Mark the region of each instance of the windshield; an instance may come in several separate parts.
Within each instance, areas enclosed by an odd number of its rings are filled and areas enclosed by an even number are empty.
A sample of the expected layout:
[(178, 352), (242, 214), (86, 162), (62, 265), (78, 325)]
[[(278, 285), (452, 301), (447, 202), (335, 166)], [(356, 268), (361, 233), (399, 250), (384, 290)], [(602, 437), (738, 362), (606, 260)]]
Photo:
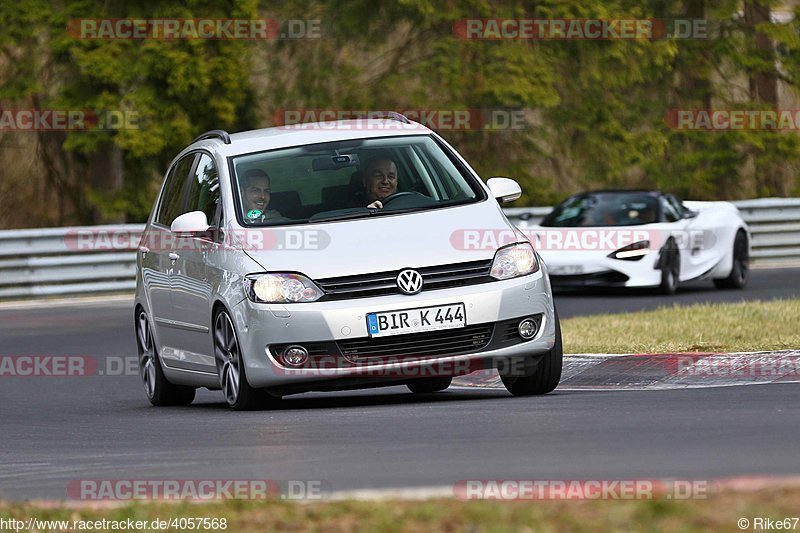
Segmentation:
[(406, 136), (386, 138), (346, 140), (237, 156), (232, 159), (238, 219), (246, 225), (276, 225), (351, 219), (409, 211), (432, 209), (477, 201), (483, 196), (477, 183), (458, 169), (435, 140), (428, 136)]
[(594, 194), (571, 197), (559, 205), (542, 221), (541, 226), (554, 227), (630, 226), (658, 222), (658, 200), (655, 196), (643, 193), (599, 193)]

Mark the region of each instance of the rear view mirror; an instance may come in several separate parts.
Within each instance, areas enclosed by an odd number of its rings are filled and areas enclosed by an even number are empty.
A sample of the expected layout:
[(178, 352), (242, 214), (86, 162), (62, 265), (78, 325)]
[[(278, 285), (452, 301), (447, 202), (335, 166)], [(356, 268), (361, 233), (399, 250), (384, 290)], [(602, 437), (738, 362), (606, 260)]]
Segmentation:
[(340, 155), (321, 157), (313, 159), (312, 164), (312, 168), (314, 171), (335, 170), (346, 167), (353, 166), (359, 166), (359, 159), (357, 154), (343, 154)]
[(173, 233), (184, 233), (189, 234), (200, 233), (208, 231), (210, 227), (205, 213), (201, 211), (194, 211), (178, 216), (172, 223), (170, 229)]
[(520, 185), (513, 179), (505, 177), (493, 177), (486, 182), (494, 198), (496, 198), (498, 202), (510, 202), (516, 200), (521, 197), (522, 191)]

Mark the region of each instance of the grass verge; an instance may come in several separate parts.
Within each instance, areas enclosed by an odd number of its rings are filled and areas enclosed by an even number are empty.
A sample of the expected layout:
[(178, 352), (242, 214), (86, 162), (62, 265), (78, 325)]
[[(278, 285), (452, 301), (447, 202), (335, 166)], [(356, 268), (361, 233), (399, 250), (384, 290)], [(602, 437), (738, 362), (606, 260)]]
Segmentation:
[(651, 353), (674, 352), (730, 352), (793, 349), (800, 349), (800, 329), (797, 324), (800, 313), (800, 299), (757, 301), (663, 307), (654, 311), (569, 318), (562, 321), (562, 330), (565, 353)]
[(0, 518), (26, 520), (32, 517), (42, 520), (165, 520), (182, 517), (226, 518), (228, 527), (216, 531), (390, 531), (576, 531), (738, 531), (737, 520), (747, 518), (752, 528), (755, 517), (767, 517), (774, 520), (798, 516), (797, 503), (800, 499), (800, 488), (775, 488), (752, 492), (724, 492), (715, 494), (704, 500), (528, 501), (509, 502), (442, 499), (421, 501), (359, 501), (303, 503), (276, 501), (255, 502), (235, 501), (207, 504), (138, 503), (111, 509), (73, 509), (49, 505), (0, 503)]

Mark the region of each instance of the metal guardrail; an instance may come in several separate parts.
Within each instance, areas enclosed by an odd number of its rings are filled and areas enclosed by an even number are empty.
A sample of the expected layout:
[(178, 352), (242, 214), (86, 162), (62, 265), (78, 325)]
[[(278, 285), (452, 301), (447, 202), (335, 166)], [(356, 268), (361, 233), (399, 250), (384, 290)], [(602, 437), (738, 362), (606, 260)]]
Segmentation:
[[(75, 295), (114, 292), (131, 292), (135, 287), (135, 254), (144, 226), (136, 225), (94, 226), (0, 231), (0, 300), (16, 299), (34, 296)], [(769, 198), (734, 202), (749, 225), (752, 233), (752, 258), (756, 265), (800, 264), (800, 199)], [(550, 211), (551, 207), (507, 208), (505, 212), (511, 222), (523, 228), (536, 224)]]
[(0, 300), (39, 296), (72, 295), (130, 291), (135, 290), (136, 258), (134, 254), (145, 226), (139, 225), (96, 226), (16, 230), (0, 231)]

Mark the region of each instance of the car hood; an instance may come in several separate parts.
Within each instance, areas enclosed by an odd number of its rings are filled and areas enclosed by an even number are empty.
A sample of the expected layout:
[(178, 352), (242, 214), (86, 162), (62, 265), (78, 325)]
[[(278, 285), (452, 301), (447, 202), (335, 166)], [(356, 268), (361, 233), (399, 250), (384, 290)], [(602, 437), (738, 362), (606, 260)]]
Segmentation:
[(245, 252), (267, 271), (302, 273), (313, 279), (320, 279), (466, 262), (493, 258), (498, 247), (527, 239), (509, 223), (496, 201), (490, 199), (475, 204), (410, 213), (314, 224), (264, 229), (263, 245), (245, 246)]

